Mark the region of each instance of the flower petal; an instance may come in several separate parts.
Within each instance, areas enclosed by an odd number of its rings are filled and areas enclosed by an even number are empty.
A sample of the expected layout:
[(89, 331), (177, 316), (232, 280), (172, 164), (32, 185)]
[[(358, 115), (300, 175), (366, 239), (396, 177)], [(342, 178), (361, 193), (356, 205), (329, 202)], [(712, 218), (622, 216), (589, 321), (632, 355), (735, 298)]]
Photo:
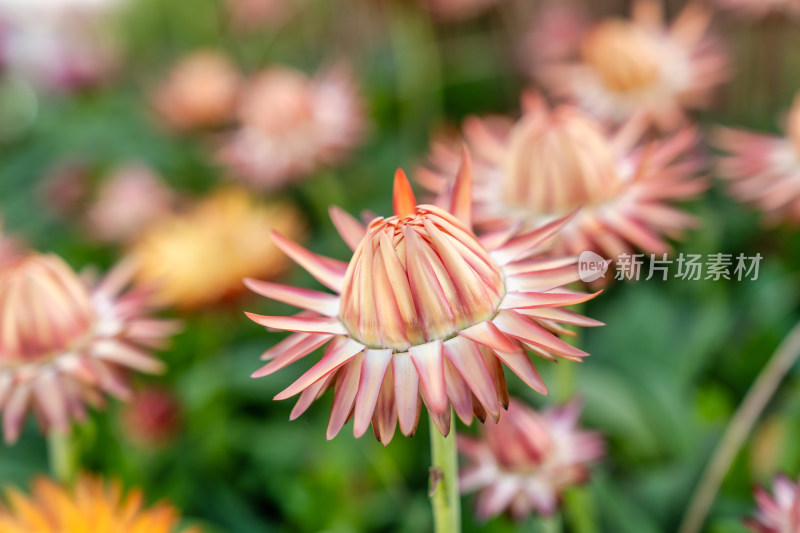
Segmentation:
[(394, 391), (399, 425), (402, 433), (407, 436), (413, 435), (416, 430), (419, 416), (419, 379), (409, 353), (397, 353), (393, 355), (392, 364), (394, 379)]
[(349, 361), (365, 349), (363, 345), (351, 339), (343, 337), (339, 337), (331, 344), (322, 359), (285, 390), (275, 396), (274, 400), (281, 400), (289, 398), (299, 393), (321, 378)]
[(412, 346), (409, 350), (410, 356), (418, 375), (424, 391), (433, 411), (439, 415), (450, 409), (446, 389), (444, 371), (443, 344), (440, 339), (423, 345)]
[(356, 397), (354, 427), (354, 436), (357, 438), (362, 436), (368, 428), (373, 415), (384, 380), (387, 369), (392, 358), (392, 350), (388, 349), (383, 350), (367, 349), (364, 354), (364, 358), (361, 368), (361, 373), (359, 389)]
[(305, 269), (316, 279), (321, 283), (331, 289), (339, 293), (341, 289), (347, 267), (347, 263), (315, 254), (311, 252), (277, 232), (273, 231), (272, 238), (276, 245), (294, 261)]
[(243, 283), (251, 290), (267, 298), (330, 317), (337, 316), (339, 312), (339, 297), (335, 295), (307, 289), (246, 278)]

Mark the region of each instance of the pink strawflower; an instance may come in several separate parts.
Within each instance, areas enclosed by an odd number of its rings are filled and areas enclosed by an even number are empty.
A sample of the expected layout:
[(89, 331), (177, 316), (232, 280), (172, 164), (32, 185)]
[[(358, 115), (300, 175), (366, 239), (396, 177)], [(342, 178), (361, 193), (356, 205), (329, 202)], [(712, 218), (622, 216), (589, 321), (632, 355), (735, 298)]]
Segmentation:
[(122, 1), (118, 0), (0, 0), (0, 48), (5, 67), (43, 89), (57, 91), (68, 91), (95, 85), (105, 80), (115, 69), (118, 57), (117, 48), (109, 21)]
[(537, 10), (531, 27), (522, 43), (520, 54), (523, 66), (534, 75), (538, 75), (540, 68), (550, 62), (559, 61), (576, 60), (579, 56), (581, 40), (590, 28), (590, 19), (586, 11), (576, 4), (568, 0), (552, 0), (547, 2)]
[(728, 154), (720, 157), (717, 168), (720, 176), (730, 181), (730, 193), (740, 201), (750, 204), (762, 211), (768, 223), (774, 224), (785, 220), (794, 224), (800, 223), (800, 95), (798, 95), (786, 120), (785, 134), (780, 136), (723, 128), (717, 128), (714, 144)]
[(534, 389), (544, 394), (548, 390), (525, 352), (526, 348), (545, 358), (581, 361), (587, 354), (555, 336), (570, 333), (560, 322), (593, 327), (601, 324), (562, 308), (594, 297), (563, 288), (578, 279), (576, 258), (546, 259), (539, 255), (540, 247), (568, 222), (567, 217), (532, 230), (507, 229), (478, 239), (472, 231), (471, 179), (467, 154), (446, 209), (430, 205), (418, 205), (402, 170), (394, 178), (394, 217), (377, 217), (365, 228), (353, 218), (334, 208), (331, 213), (335, 226), (354, 252), (349, 264), (314, 254), (276, 233), (273, 240), (288, 255), (336, 294), (251, 280), (245, 282), (259, 294), (306, 310), (292, 317), (247, 314), (252, 320), (269, 328), (296, 332), (261, 356), (270, 362), (252, 377), (267, 376), (327, 345), (324, 356), (306, 373), (274, 399), (280, 400), (301, 394), (290, 418), (295, 419), (329, 387), (335, 390), (327, 438), (333, 438), (352, 415), (355, 436), (361, 437), (371, 423), (376, 437), (385, 445), (391, 441), (398, 423), (404, 436), (414, 434), (423, 402), (442, 434), (449, 433), (451, 408), (468, 425), (474, 416), (496, 420), (509, 401), (502, 368), (503, 363)]
[(226, 56), (218, 52), (207, 50), (196, 51), (180, 60), (172, 69), (168, 76), (156, 89), (151, 98), (153, 107), (167, 127), (178, 130), (189, 130), (213, 127), (223, 125), (233, 119), (241, 84), (240, 74)]
[(707, 29), (712, 17), (711, 10), (696, 2), (690, 2), (669, 26), (663, 21), (661, 0), (635, 0), (631, 19), (606, 19), (592, 26), (582, 37), (579, 58), (533, 64), (538, 76), (553, 94), (575, 102), (600, 119), (621, 122), (638, 113), (645, 113), (662, 130), (672, 130), (684, 123), (686, 110), (705, 109), (712, 103), (716, 88), (729, 78), (729, 61), (718, 40), (708, 34)]
[(134, 162), (114, 169), (108, 179), (101, 184), (95, 201), (88, 209), (86, 215), (90, 233), (99, 240), (109, 242), (127, 242), (136, 237), (150, 224), (171, 213), (176, 201), (176, 194), (148, 167)]
[(239, 126), (218, 154), (221, 162), (229, 167), (234, 176), (254, 187), (266, 189), (282, 186), (288, 182), (305, 177), (322, 165), (334, 164), (339, 161), (362, 140), (365, 128), (365, 116), (362, 102), (350, 75), (345, 68), (335, 68), (311, 78), (298, 71), (282, 67), (274, 67), (260, 73), (246, 85), (240, 101), (238, 114)]
[(0, 267), (0, 407), (3, 413), (3, 428), (5, 440), (10, 443), (17, 440), (29, 409), (35, 413), (44, 431), (67, 432), (71, 420), (82, 420), (86, 417), (85, 403), (96, 405), (102, 402), (104, 393), (123, 399), (129, 396), (124, 370), (131, 369), (149, 373), (161, 372), (164, 364), (148, 354), (149, 348), (160, 347), (175, 329), (174, 323), (148, 317), (147, 293), (141, 289), (124, 290), (132, 273), (130, 265), (122, 264), (97, 284), (91, 284), (79, 276), (58, 256), (28, 253)]
[(128, 439), (140, 447), (151, 448), (161, 447), (173, 441), (179, 434), (181, 423), (181, 408), (177, 398), (170, 390), (161, 387), (151, 386), (136, 392), (130, 402), (126, 404), (122, 416), (122, 426)]
[(773, 482), (773, 494), (771, 495), (764, 489), (760, 487), (755, 489), (755, 498), (759, 508), (755, 517), (745, 520), (745, 522), (752, 531), (759, 533), (800, 533), (800, 483), (796, 483), (787, 477), (778, 475)]
[[(551, 110), (537, 95), (525, 95), (523, 116), (517, 121), (502, 117), (468, 118), (463, 127), (463, 141), (475, 155), (474, 178), (475, 222), (483, 230), (494, 230), (520, 221), (530, 225), (542, 224), (581, 209), (553, 239), (553, 253), (571, 255), (590, 249), (608, 258), (637, 249), (652, 253), (662, 253), (670, 249), (664, 237), (678, 237), (695, 223), (695, 219), (672, 206), (672, 202), (692, 197), (707, 187), (707, 181), (696, 174), (704, 162), (695, 154), (698, 138), (694, 128), (686, 128), (660, 140), (645, 141), (645, 120), (633, 118), (617, 129), (609, 128), (576, 107), (563, 105)], [(445, 139), (434, 142), (427, 166), (419, 169), (417, 176), (423, 186), (440, 195), (449, 190), (457, 170), (458, 140)]]
[(516, 520), (522, 520), (534, 513), (550, 515), (557, 509), (561, 495), (566, 489), (587, 481), (589, 477), (589, 465), (603, 456), (605, 452), (604, 442), (598, 433), (579, 429), (578, 424), (581, 408), (579, 403), (574, 401), (567, 405), (538, 412), (512, 398), (507, 412), (497, 424), (485, 424), (481, 429), (481, 439), (475, 439), (459, 435), (458, 449), (467, 462), (461, 473), (461, 492), (479, 492), (476, 504), (476, 514), (484, 520), (508, 511)]

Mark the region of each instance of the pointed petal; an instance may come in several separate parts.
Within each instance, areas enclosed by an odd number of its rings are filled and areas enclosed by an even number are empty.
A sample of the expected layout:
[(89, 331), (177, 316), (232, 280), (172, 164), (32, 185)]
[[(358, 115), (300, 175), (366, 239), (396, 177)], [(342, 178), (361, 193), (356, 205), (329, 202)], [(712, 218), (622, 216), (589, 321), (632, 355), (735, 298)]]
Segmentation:
[(602, 291), (594, 293), (566, 293), (552, 292), (548, 293), (540, 292), (515, 292), (508, 292), (498, 308), (503, 309), (518, 309), (537, 308), (560, 307), (578, 304), (589, 300), (599, 295)]
[(111, 339), (107, 340), (96, 341), (92, 346), (92, 355), (97, 358), (114, 363), (149, 374), (159, 374), (164, 372), (166, 368), (165, 363), (138, 349), (121, 342)]
[(48, 428), (58, 432), (63, 433), (69, 429), (68, 418), (65, 401), (57, 375), (52, 369), (44, 371), (42, 375), (36, 380), (33, 386), (33, 392), (39, 406), (44, 414), (48, 424)]
[(292, 346), (292, 349), (287, 350), (251, 375), (252, 378), (261, 378), (272, 374), (280, 370), (306, 356), (319, 348), (328, 342), (333, 337), (329, 335), (308, 335)]
[(322, 359), (304, 374), (289, 387), (277, 395), (274, 399), (281, 400), (289, 398), (301, 392), (330, 372), (338, 368), (349, 361), (365, 349), (363, 345), (351, 339), (340, 337), (331, 344)]
[(347, 267), (347, 263), (315, 254), (309, 251), (277, 232), (273, 231), (272, 238), (276, 245), (294, 261), (305, 269), (316, 279), (324, 285), (340, 294)]
[(577, 210), (566, 216), (560, 218), (534, 230), (526, 232), (511, 239), (500, 248), (491, 252), (491, 254), (500, 265), (505, 265), (523, 257), (531, 250), (542, 244), (552, 237), (574, 218), (578, 211)]
[(502, 332), (490, 321), (486, 321), (470, 327), (459, 332), (459, 335), (497, 351), (513, 352), (518, 350), (519, 346), (518, 342), (507, 336)]
[(524, 382), (533, 389), (541, 394), (545, 395), (549, 394), (548, 389), (526, 353), (520, 350), (513, 352), (495, 352), (495, 355)]
[(394, 378), (394, 392), (399, 424), (401, 431), (405, 436), (410, 436), (415, 432), (418, 419), (419, 407), (419, 379), (409, 353), (395, 353), (392, 359), (392, 366)]
[(356, 249), (366, 233), (366, 228), (354, 217), (336, 206), (331, 206), (329, 210), (329, 215), (334, 225), (344, 241), (353, 252)]
[(495, 384), (486, 366), (478, 346), (470, 340), (460, 337), (455, 337), (444, 342), (444, 354), (458, 371), (482, 406), (496, 419), (500, 413)]
[[(503, 368), (501, 362), (495, 355), (493, 351), (481, 346), (479, 348), (486, 367), (491, 377), (494, 382), (497, 393), (497, 400), (499, 404), (503, 409), (507, 409), (509, 404), (509, 396)], [(496, 423), (500, 419), (492, 413), (488, 413)]]
[[(296, 333), (290, 335), (274, 346), (264, 352), (260, 357), (261, 360), (268, 361), (279, 357), (287, 352), (294, 351), (294, 349), (307, 339), (318, 335), (320, 334), (302, 333)], [(324, 335), (329, 341), (334, 335)]]
[(345, 335), (348, 333), (338, 318), (330, 317), (301, 317), (267, 316), (246, 312), (244, 314), (253, 321), (263, 326), (280, 330), (322, 334)]
[(267, 298), (321, 314), (330, 317), (337, 316), (339, 312), (339, 296), (318, 291), (246, 278), (243, 283), (251, 290)]
[(471, 425), (473, 417), (472, 394), (468, 386), (451, 362), (446, 357), (444, 363), (445, 377), (448, 396), (457, 415), (465, 425)]
[(317, 399), (324, 393), (332, 379), (336, 375), (335, 369), (334, 371), (311, 385), (303, 391), (291, 412), (290, 417), (290, 421), (293, 421), (303, 414), (313, 402)]
[(449, 410), (449, 406), (444, 375), (443, 344), (440, 339), (423, 345), (412, 346), (409, 350), (411, 358), (431, 407), (435, 413), (441, 414)]
[(555, 308), (535, 308), (533, 309), (520, 309), (516, 312), (534, 318), (538, 318), (585, 327), (596, 327), (605, 325), (604, 323), (596, 320), (565, 309)]
[(393, 210), (395, 215), (401, 218), (412, 215), (416, 212), (417, 202), (410, 184), (406, 175), (402, 169), (398, 169), (395, 173), (393, 191)]
[(472, 181), (471, 158), (466, 146), (462, 146), (461, 163), (452, 189), (449, 210), (457, 218), (469, 229), (472, 230), (472, 209), (473, 205), (472, 192)]
[(394, 383), (392, 366), (388, 365), (386, 372), (380, 391), (372, 419), (373, 431), (379, 442), (386, 446), (391, 442), (395, 433), (397, 424), (397, 412), (395, 408), (394, 395)]
[(354, 427), (354, 434), (356, 438), (361, 437), (366, 431), (372, 419), (387, 369), (392, 358), (392, 350), (388, 349), (383, 350), (367, 349), (364, 354), (364, 358), (361, 368), (360, 386), (356, 397)]
[(357, 355), (349, 362), (345, 366), (338, 374), (330, 420), (326, 435), (328, 440), (333, 439), (339, 432), (348, 419), (352, 411), (356, 396), (358, 391), (363, 357), (363, 353)]
[[(442, 413), (436, 413), (432, 410), (430, 405), (426, 403), (428, 406), (428, 414), (432, 419), (439, 432), (445, 437), (449, 436), (451, 429), (451, 411), (449, 408)], [(449, 438), (455, 438), (455, 434), (453, 436)], [(422, 399), (426, 399), (424, 395)]]
[(502, 331), (508, 335), (535, 346), (538, 346), (550, 352), (563, 356), (581, 359), (589, 354), (570, 345), (549, 332), (534, 322), (513, 311), (507, 310), (499, 313), (493, 320), (494, 324)]
[(7, 403), (4, 407), (3, 418), (3, 428), (5, 441), (10, 444), (18, 440), (24, 421), (25, 414), (28, 406), (31, 395), (30, 385), (25, 384), (19, 384), (12, 392)]

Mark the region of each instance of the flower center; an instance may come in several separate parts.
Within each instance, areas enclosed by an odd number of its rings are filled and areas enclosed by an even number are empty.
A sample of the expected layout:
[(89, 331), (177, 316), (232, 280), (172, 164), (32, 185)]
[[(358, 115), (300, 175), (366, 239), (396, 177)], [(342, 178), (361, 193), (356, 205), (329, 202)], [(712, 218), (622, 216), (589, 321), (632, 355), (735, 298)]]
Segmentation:
[(525, 115), (512, 129), (507, 153), (504, 192), (505, 203), (510, 206), (522, 208), (540, 215), (568, 213), (579, 207), (600, 203), (615, 194), (621, 182), (612, 145), (597, 122), (569, 107), (561, 107), (551, 113), (545, 110)]
[(659, 51), (656, 40), (643, 29), (629, 22), (620, 20), (612, 20), (599, 25), (587, 35), (582, 45), (582, 53), (585, 63), (589, 65), (609, 90), (622, 93), (646, 89), (657, 82), (660, 74)]
[(378, 218), (372, 222), (349, 264), (341, 296), (340, 319), (355, 339), (370, 347), (405, 351), (411, 346), (454, 336), (461, 330), (493, 317), (505, 293), (502, 271), (471, 231), (452, 215), (434, 206), (418, 206), (415, 214), (405, 217)]
[(29, 255), (4, 268), (0, 273), (0, 359), (7, 363), (20, 363), (42, 361), (50, 358), (55, 354), (71, 350), (86, 338), (94, 324), (95, 318), (90, 294), (86, 286), (74, 272), (57, 256)]

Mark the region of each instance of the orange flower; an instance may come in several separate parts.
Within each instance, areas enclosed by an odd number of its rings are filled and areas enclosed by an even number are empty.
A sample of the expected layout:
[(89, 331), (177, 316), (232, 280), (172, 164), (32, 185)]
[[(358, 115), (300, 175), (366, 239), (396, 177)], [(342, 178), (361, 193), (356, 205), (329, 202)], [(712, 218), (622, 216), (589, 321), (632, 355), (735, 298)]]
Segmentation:
[(82, 420), (85, 416), (85, 403), (99, 404), (102, 400), (101, 391), (125, 399), (129, 394), (123, 370), (132, 369), (150, 374), (163, 371), (163, 363), (147, 353), (146, 348), (162, 346), (166, 337), (175, 331), (176, 324), (147, 317), (147, 294), (139, 288), (123, 293), (132, 272), (129, 264), (121, 265), (92, 287), (57, 256), (28, 253), (0, 267), (0, 372), (0, 408), (3, 412), (3, 428), (6, 442), (15, 442), (23, 426), (26, 411), (30, 408), (36, 413), (45, 431), (66, 432), (71, 419)]
[(225, 56), (217, 52), (205, 50), (195, 52), (181, 60), (172, 70), (168, 77), (157, 89), (152, 98), (152, 105), (168, 126), (181, 130), (197, 129), (222, 125), (233, 117), (240, 86), (240, 75)]
[(604, 455), (605, 447), (599, 435), (594, 432), (580, 430), (577, 425), (581, 409), (580, 404), (574, 401), (563, 407), (547, 409), (539, 413), (512, 398), (506, 415), (496, 424), (485, 424), (480, 440), (459, 435), (458, 448), (468, 462), (461, 474), (461, 490), (466, 493), (479, 491), (476, 508), (478, 517), (488, 519), (507, 510), (518, 520), (522, 520), (534, 512), (549, 516), (557, 509), (561, 495), (567, 489), (586, 481), (589, 476), (588, 465)]
[(134, 244), (132, 251), (139, 267), (136, 276), (141, 283), (154, 288), (154, 299), (160, 303), (190, 309), (211, 305), (225, 299), (239, 295), (244, 289), (241, 279), (250, 275), (272, 278), (282, 273), (290, 264), (270, 240), (261, 237), (266, 231), (279, 230), (299, 239), (305, 235), (305, 223), (299, 211), (289, 203), (262, 203), (241, 189), (220, 189), (185, 213), (163, 218), (149, 227)]
[(579, 57), (545, 61), (533, 66), (537, 76), (556, 95), (573, 101), (594, 115), (605, 120), (621, 122), (638, 113), (644, 113), (662, 129), (672, 130), (684, 123), (686, 110), (706, 108), (711, 103), (715, 88), (729, 78), (728, 59), (715, 39), (706, 35), (712, 14), (709, 9), (696, 2), (689, 3), (670, 26), (664, 25), (661, 0), (635, 0), (632, 19), (607, 19), (591, 27), (581, 38)]
[(740, 201), (751, 204), (761, 210), (769, 223), (774, 224), (785, 220), (794, 224), (800, 223), (800, 93), (799, 93), (787, 118), (785, 135), (777, 136), (724, 128), (718, 128), (715, 137), (715, 144), (729, 154), (719, 157), (718, 168), (719, 175), (731, 182), (730, 189), (732, 195)]
[[(32, 493), (30, 497), (15, 489), (6, 489), (7, 508), (0, 508), (0, 532), (9, 533), (177, 533), (179, 517), (175, 509), (164, 503), (148, 508), (144, 508), (144, 495), (137, 489), (124, 494), (122, 486), (117, 482), (105, 483), (103, 480), (83, 475), (73, 489), (69, 490), (46, 478), (37, 478), (32, 485)], [(199, 528), (190, 528), (182, 533), (200, 533)]]
[[(523, 103), (524, 115), (516, 122), (501, 117), (469, 118), (464, 125), (464, 142), (476, 154), (474, 195), (476, 224), (485, 230), (494, 230), (521, 221), (530, 224), (541, 224), (581, 209), (553, 240), (553, 254), (575, 255), (589, 249), (609, 257), (638, 248), (653, 253), (666, 252), (669, 247), (663, 236), (676, 237), (695, 224), (694, 219), (670, 205), (671, 201), (691, 197), (706, 188), (707, 182), (696, 175), (703, 162), (692, 154), (698, 140), (694, 129), (686, 128), (666, 139), (643, 143), (644, 121), (636, 117), (615, 131), (574, 107), (564, 105), (552, 110), (536, 95), (529, 95)], [(435, 193), (442, 194), (449, 190), (457, 167), (457, 142), (446, 139), (434, 143), (428, 165), (418, 171), (418, 181)]]
[(234, 175), (249, 185), (260, 188), (274, 188), (308, 175), (321, 165), (334, 164), (359, 143), (364, 136), (365, 118), (361, 100), (346, 69), (337, 68), (311, 78), (300, 72), (282, 67), (274, 67), (259, 74), (246, 85), (239, 107), (239, 128), (222, 148), (219, 154), (220, 161), (230, 168)]
[(599, 323), (561, 308), (594, 297), (562, 288), (578, 279), (576, 258), (544, 259), (538, 255), (539, 247), (562, 228), (568, 219), (558, 220), (540, 228), (521, 232), (512, 229), (478, 238), (471, 231), (470, 163), (466, 155), (447, 210), (431, 205), (417, 205), (406, 176), (399, 170), (394, 183), (394, 217), (374, 219), (366, 228), (338, 209), (331, 211), (335, 225), (354, 253), (349, 264), (315, 255), (277, 233), (273, 235), (276, 245), (337, 295), (247, 279), (248, 287), (262, 295), (306, 310), (295, 317), (247, 315), (262, 326), (296, 332), (261, 356), (270, 362), (252, 377), (270, 375), (327, 344), (325, 354), (311, 369), (275, 398), (284, 399), (301, 394), (291, 419), (298, 417), (328, 387), (336, 389), (327, 438), (333, 438), (352, 414), (355, 434), (359, 438), (371, 424), (378, 440), (388, 445), (398, 423), (404, 436), (414, 434), (423, 402), (443, 436), (449, 432), (451, 409), (468, 425), (474, 416), (496, 420), (509, 401), (501, 364), (506, 365), (537, 392), (548, 391), (525, 352), (526, 348), (546, 358), (579, 361), (588, 354), (562, 341), (554, 334), (569, 333), (560, 322), (594, 327)]

